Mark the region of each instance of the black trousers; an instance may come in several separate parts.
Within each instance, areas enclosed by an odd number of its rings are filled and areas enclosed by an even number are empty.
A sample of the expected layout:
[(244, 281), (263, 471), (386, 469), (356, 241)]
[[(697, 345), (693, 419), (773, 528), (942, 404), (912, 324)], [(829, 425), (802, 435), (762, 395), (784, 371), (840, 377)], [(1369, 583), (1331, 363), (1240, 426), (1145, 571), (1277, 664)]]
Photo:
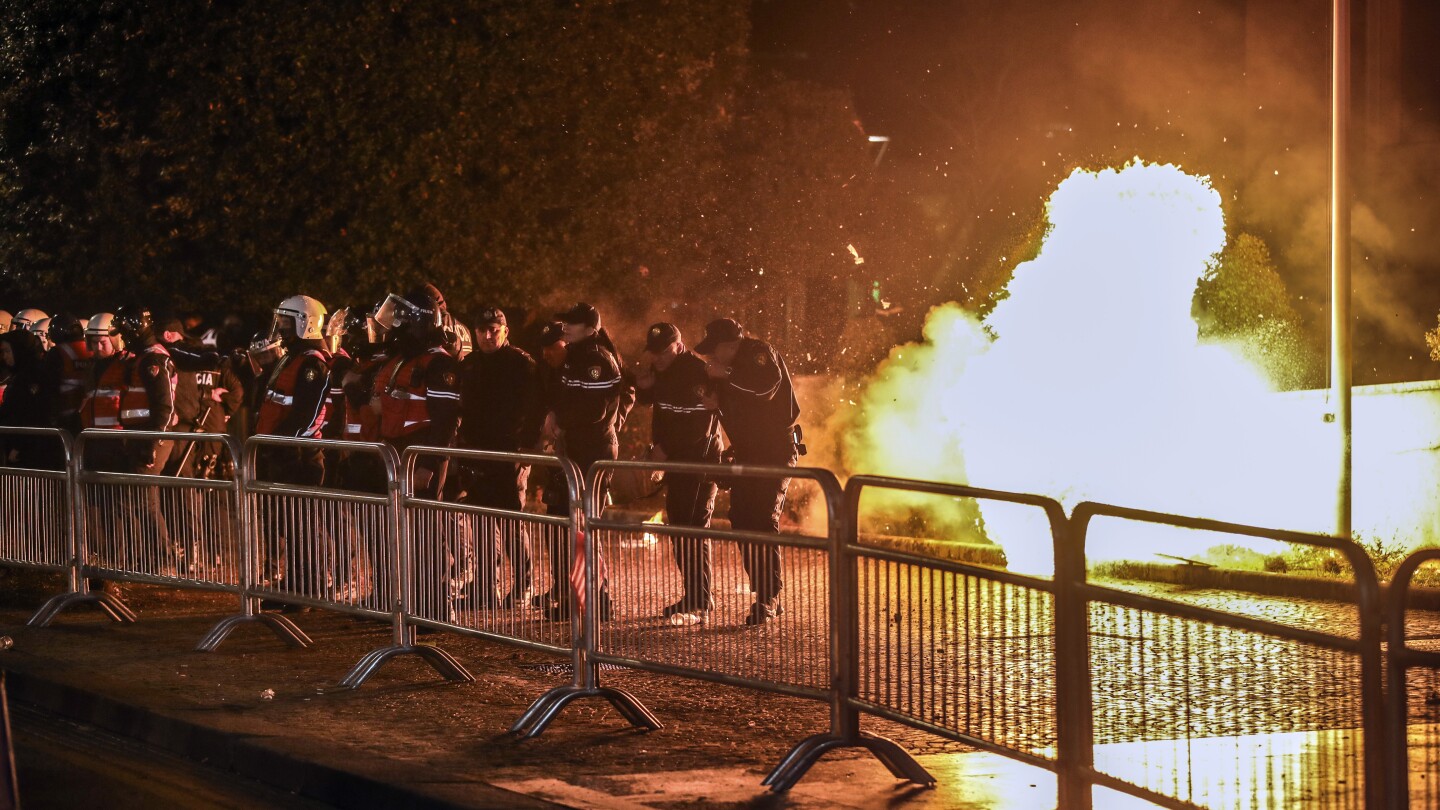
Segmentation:
[[(731, 491), (730, 518), (732, 528), (738, 531), (778, 534), (790, 479), (745, 477), (734, 480)], [(739, 543), (742, 559), (751, 587), (758, 601), (767, 602), (777, 597), (784, 587), (783, 572), (779, 547), (773, 544), (753, 543)], [(798, 458), (792, 450), (787, 458), (781, 457), (736, 458), (736, 464), (776, 466), (794, 466)]]
[[(705, 476), (674, 473), (667, 473), (665, 477), (666, 491), (665, 502), (668, 525), (704, 528), (710, 525), (717, 493), (717, 485)], [(684, 588), (683, 602), (686, 607), (696, 609), (708, 609), (712, 603), (712, 543), (707, 537), (674, 537), (672, 541), (674, 558), (681, 574)]]
[[(302, 526), (298, 515), (283, 515), (279, 509), (271, 512), (268, 542), (264, 550), (264, 571), (270, 582), (284, 581), (291, 592), (312, 597), (321, 597), (326, 574), (320, 570), (319, 560), (327, 556), (321, 549), (328, 545), (325, 528), (317, 521)], [(325, 478), (324, 456), (320, 451), (307, 448), (269, 447), (262, 457), (263, 478), (277, 483), (305, 486), (320, 486)]]
[[(124, 526), (106, 527), (106, 517), (96, 507), (91, 510), (91, 533), (109, 528), (119, 531), (120, 535), (140, 539), (143, 547), (158, 555), (152, 559), (160, 565), (175, 565), (185, 552), (184, 547), (173, 539), (162, 505), (159, 487), (145, 487), (139, 503), (126, 498), (121, 501), (122, 514), (112, 516)], [(174, 445), (170, 440), (106, 440), (92, 442), (86, 449), (86, 465), (97, 471), (161, 476)], [(117, 560), (101, 560), (102, 564), (122, 562)], [(168, 573), (158, 570), (153, 573)]]
[[(480, 518), (482, 536), (477, 539), (479, 559), (478, 583), (481, 595), (496, 591), (502, 554), (510, 560), (512, 593), (517, 599), (532, 587), (533, 571), (529, 532), (524, 522), (486, 516)], [(525, 506), (530, 466), (505, 462), (466, 461), (462, 473), (465, 503), (521, 513)]]

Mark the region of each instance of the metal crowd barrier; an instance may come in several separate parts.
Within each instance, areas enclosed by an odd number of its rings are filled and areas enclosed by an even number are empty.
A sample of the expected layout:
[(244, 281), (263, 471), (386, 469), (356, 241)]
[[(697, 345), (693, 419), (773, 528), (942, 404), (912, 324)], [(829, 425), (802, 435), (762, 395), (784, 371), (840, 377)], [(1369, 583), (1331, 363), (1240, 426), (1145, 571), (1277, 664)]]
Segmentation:
[(834, 558), (835, 611), (837, 666), (831, 730), (799, 744), (765, 781), (775, 790), (788, 790), (830, 749), (864, 746), (897, 776), (924, 785), (936, 781), (895, 742), (860, 730), (860, 714), (868, 714), (992, 751), (1060, 774), (1060, 807), (1083, 807), (1089, 789), (1074, 778), (1079, 762), (1070, 761), (1077, 747), (1060, 744), (1061, 734), (1077, 740), (1084, 696), (1069, 685), (1079, 683), (1083, 670), (1066, 640), (1083, 631), (1079, 612), (1064, 606), (1073, 596), (1060, 577), (1053, 581), (932, 555), (922, 548), (899, 548), (861, 539), (862, 503), (867, 493), (1000, 502), (1034, 513), (1035, 529), (1055, 551), (1057, 570), (1075, 565), (1066, 555), (1067, 520), (1061, 505), (1051, 499), (954, 485), (857, 475), (845, 485), (844, 531)]
[[(1264, 806), (1301, 797), (1307, 806), (1376, 808), (1437, 801), (1433, 783), (1406, 793), (1409, 772), (1435, 772), (1440, 758), (1440, 720), (1429, 706), (1440, 702), (1440, 632), (1406, 634), (1408, 584), (1420, 565), (1440, 560), (1440, 549), (1417, 553), (1402, 565), (1385, 606), (1371, 561), (1353, 541), (1090, 503), (1080, 504), (1070, 518), (1049, 498), (928, 482), (857, 475), (842, 491), (832, 473), (820, 469), (608, 461), (592, 466), (588, 491), (570, 463), (544, 456), (412, 447), (402, 458), (386, 445), (256, 436), (240, 450), (228, 436), (200, 434), (188, 438), (222, 444), (239, 461), (233, 481), (202, 481), (106, 471), (87, 461), (87, 446), (173, 437), (163, 433), (87, 431), (71, 447), (62, 432), (37, 432), (61, 440), (69, 454), (69, 472), (0, 469), (0, 504), (22, 509), (40, 497), (78, 507), (38, 510), (0, 538), (0, 562), (71, 572), (71, 592), (52, 599), (31, 621), (42, 625), (71, 602), (96, 601), (117, 620), (134, 620), (122, 603), (85, 590), (85, 576), (237, 593), (242, 611), (217, 625), (200, 647), (213, 650), (238, 623), (260, 620), (296, 645), (309, 640), (282, 615), (258, 611), (260, 599), (389, 621), (392, 641), (362, 658), (342, 683), (355, 688), (394, 655), (417, 654), (452, 681), (471, 679), (459, 662), (436, 646), (414, 642), (417, 626), (476, 636), (574, 660), (574, 679), (539, 698), (512, 728), (528, 737), (539, 734), (570, 701), (604, 697), (634, 726), (661, 727), (634, 696), (599, 683), (603, 663), (824, 701), (832, 707), (830, 729), (800, 742), (764, 781), (777, 792), (792, 787), (827, 750), (864, 747), (900, 778), (924, 785), (935, 781), (900, 745), (859, 728), (866, 714), (988, 750), (1056, 773), (1060, 807), (1089, 808), (1097, 786), (1170, 807)], [(1121, 521), (1154, 532), (1193, 530), (1328, 548), (1352, 567), (1357, 620), (1340, 628), (1267, 613), (1265, 601), (1181, 600), (1089, 582), (1085, 546), (1101, 521)], [(618, 519), (596, 500), (597, 482), (618, 470), (744, 479), (785, 478), (812, 481), (827, 519), (825, 533), (777, 534)], [(1054, 549), (1055, 577), (1029, 576), (876, 542), (859, 533), (862, 496), (879, 491), (982, 502), (1026, 513), (1040, 544)], [(452, 470), (483, 463), (558, 468), (566, 489), (566, 515), (420, 498), (412, 484), (418, 460), (439, 456)], [(260, 455), (303, 452), (371, 457), (380, 471), (374, 492), (297, 482), (284, 463), (263, 469)], [(784, 613), (758, 627), (742, 623), (751, 598), (743, 569), (770, 548), (782, 559)], [(685, 591), (677, 561), (710, 548), (715, 604), (700, 623), (671, 621), (661, 613)], [(579, 609), (547, 617), (528, 599), (541, 584)], [(1389, 611), (1388, 703), (1382, 657), (1382, 610)], [(525, 548), (536, 552), (529, 578), (513, 557)]]
[(49, 428), (2, 427), (0, 431), (0, 440), (20, 439), (43, 443), (53, 442), (59, 451), (55, 460), (62, 464), (57, 470), (18, 466), (0, 466), (0, 565), (64, 573), (68, 576), (68, 593), (77, 591), (76, 556), (72, 516), (70, 467), (73, 454), (73, 441), (66, 431)]
[[(176, 433), (144, 431), (87, 430), (76, 436), (70, 462), (76, 563), (71, 592), (53, 599), (32, 618), (31, 623), (42, 627), (71, 604), (95, 602), (116, 621), (133, 622), (136, 615), (115, 595), (89, 591), (86, 577), (242, 594), (239, 572), (240, 543), (239, 480), (209, 480), (127, 472), (136, 454), (149, 443), (174, 441)], [(220, 445), (233, 457), (239, 447), (231, 436), (222, 434), (186, 434), (195, 443)]]
[[(401, 535), (404, 615), (410, 625), (489, 639), (552, 655), (576, 656), (576, 621), (553, 622), (546, 619), (544, 601), (571, 588), (568, 579), (552, 580), (552, 556), (560, 556), (568, 572), (573, 538), (583, 524), (579, 476), (572, 464), (552, 456), (416, 446), (406, 450), (400, 462), (401, 483), (399, 530)], [(479, 504), (469, 496), (463, 504), (421, 497), (414, 491), (415, 472), (420, 459), (442, 459), (445, 477), (447, 491), (458, 491), (476, 483), (470, 472), (478, 468), (501, 478), (519, 467), (557, 470), (565, 488), (565, 514), (554, 515)], [(389, 657), (377, 651), (347, 678), (346, 685), (358, 686)], [(520, 482), (510, 473), (513, 487)]]
[[(391, 623), (392, 644), (363, 656), (341, 685), (357, 687), (368, 672), (396, 654), (417, 654), (449, 680), (469, 680), (469, 675), (444, 650), (414, 643), (414, 629), (407, 624), (403, 585), (404, 577), (398, 511), (400, 492), (397, 455), (388, 445), (257, 435), (245, 443), (241, 466), (241, 486), (245, 507), (245, 579), (241, 614), (224, 619), (202, 642), (201, 649), (212, 650), (241, 622), (260, 621), (302, 645), (310, 640), (284, 616), (259, 609), (271, 605), (318, 608)], [(299, 461), (302, 453), (373, 456), (383, 472), (381, 492), (334, 489), (304, 479), (307, 468)]]
[(1387, 653), (1387, 708), (1386, 727), (1390, 750), (1387, 787), (1393, 807), (1440, 807), (1440, 703), (1440, 628), (1432, 622), (1429, 626), (1410, 625), (1408, 612), (1411, 585), (1416, 573), (1427, 563), (1440, 564), (1440, 547), (1415, 552), (1402, 562), (1390, 581), (1386, 613)]
[[(611, 699), (633, 724), (655, 728), (660, 724), (636, 700), (619, 690), (600, 693), (598, 665), (608, 664), (835, 703), (833, 681), (846, 664), (846, 647), (836, 644), (835, 612), (846, 596), (833, 584), (835, 551), (847, 523), (840, 509), (841, 489), (833, 474), (821, 469), (663, 462), (600, 461), (591, 467), (584, 548), (587, 604), (596, 607), (585, 612), (581, 646), (587, 651), (587, 676), (596, 692)], [(825, 534), (779, 533), (696, 527), (610, 518), (596, 496), (601, 478), (622, 470), (721, 479), (734, 483), (748, 479), (812, 481), (822, 501), (826, 523)], [(779, 557), (782, 584), (778, 604), (784, 610), (760, 626), (745, 623), (757, 585), (746, 571), (765, 578), (772, 551)], [(711, 604), (688, 616), (665, 617), (666, 607), (680, 604), (687, 593), (680, 560), (700, 560), (709, 558)], [(896, 773), (921, 782), (934, 782), (898, 748), (878, 750), (870, 746)]]
[(484, 496), (473, 492), (461, 503), (420, 498), (407, 486), (401, 505), (407, 555), (411, 563), (409, 614), (413, 624), (493, 640), (548, 654), (570, 656), (574, 650), (574, 621), (546, 621), (546, 607), (571, 587), (567, 576), (556, 581), (551, 577), (557, 558), (568, 575), (573, 551), (572, 537), (583, 527), (583, 515), (568, 505), (581, 503), (579, 476), (572, 463), (552, 456), (472, 450), (412, 447), (403, 454), (402, 467), (407, 481), (412, 479), (416, 463), (423, 458), (444, 458), (448, 463), (448, 478), (466, 480), (475, 469), (518, 485), (517, 468), (555, 470), (566, 489), (564, 513), (554, 514), (483, 504)]
[(1326, 536), (1274, 530), (1084, 502), (1072, 514), (1074, 542), (1081, 556), (1096, 519), (1128, 521), (1160, 534), (1170, 527), (1265, 539), (1329, 549), (1346, 559), (1353, 573), (1357, 616), (1354, 626), (1328, 627), (1299, 615), (1287, 623), (1261, 600), (1249, 616), (1236, 612), (1233, 598), (1215, 607), (1086, 583), (1083, 564), (1073, 573), (1089, 632), (1083, 635), (1084, 685), (1092, 700), (1082, 724), (1090, 728), (1086, 748), (1076, 754), (1092, 782), (1168, 807), (1215, 806), (1267, 806), (1302, 795), (1306, 807), (1384, 807), (1388, 742), (1383, 727), (1381, 600), (1378, 580), (1370, 559), (1355, 542)]

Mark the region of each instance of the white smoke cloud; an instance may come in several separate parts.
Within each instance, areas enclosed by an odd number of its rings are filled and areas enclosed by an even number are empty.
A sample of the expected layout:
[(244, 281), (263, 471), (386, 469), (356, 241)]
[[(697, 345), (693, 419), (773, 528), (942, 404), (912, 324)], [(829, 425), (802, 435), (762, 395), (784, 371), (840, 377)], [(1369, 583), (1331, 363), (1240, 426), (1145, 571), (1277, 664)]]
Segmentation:
[[(853, 469), (1053, 496), (1069, 507), (1090, 500), (1288, 528), (1323, 529), (1332, 512), (1334, 437), (1317, 413), (1297, 417), (1255, 368), (1228, 347), (1202, 344), (1190, 309), (1197, 281), (1225, 241), (1220, 197), (1207, 182), (1172, 166), (1135, 162), (1119, 170), (1077, 171), (1059, 185), (1046, 206), (1050, 228), (1038, 257), (1017, 267), (1005, 298), (982, 323), (953, 303), (930, 313), (923, 345), (898, 348), (866, 388), (848, 454)], [(987, 535), (1004, 546), (1012, 569), (1044, 572), (1051, 566), (1049, 534), (1032, 519), (982, 505)], [(1135, 555), (1136, 547), (1190, 556), (1217, 542), (1213, 536), (1174, 536), (1150, 530), (1148, 537), (1107, 535), (1118, 547), (1092, 547), (1092, 559)]]

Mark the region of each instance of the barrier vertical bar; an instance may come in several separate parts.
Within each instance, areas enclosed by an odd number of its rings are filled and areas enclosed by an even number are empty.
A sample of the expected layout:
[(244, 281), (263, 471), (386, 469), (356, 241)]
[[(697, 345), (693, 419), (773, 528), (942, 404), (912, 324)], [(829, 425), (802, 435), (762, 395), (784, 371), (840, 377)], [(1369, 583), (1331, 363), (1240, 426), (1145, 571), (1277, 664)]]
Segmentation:
[(1089, 602), (1080, 590), (1087, 578), (1085, 543), (1088, 515), (1074, 521), (1063, 514), (1057, 516), (1048, 509), (1054, 541), (1055, 641), (1057, 752), (1057, 798), (1059, 807), (1089, 810), (1093, 800), (1092, 775), (1094, 762), (1093, 711), (1093, 682), (1090, 658)]

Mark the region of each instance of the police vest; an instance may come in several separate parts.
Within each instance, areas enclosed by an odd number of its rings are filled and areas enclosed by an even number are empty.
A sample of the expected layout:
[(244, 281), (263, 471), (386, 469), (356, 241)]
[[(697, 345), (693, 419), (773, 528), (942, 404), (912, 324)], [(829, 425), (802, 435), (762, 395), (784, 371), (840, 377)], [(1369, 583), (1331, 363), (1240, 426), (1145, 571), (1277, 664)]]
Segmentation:
[[(155, 344), (144, 348), (140, 354), (124, 353), (113, 358), (83, 401), (81, 408), (82, 426), (86, 428), (119, 429), (141, 429), (152, 419), (152, 404), (139, 372), (144, 354), (161, 354), (169, 358), (169, 352), (161, 345)], [(172, 391), (176, 379), (171, 375)], [(173, 411), (170, 421), (174, 421)]]
[[(344, 400), (344, 439), (351, 441), (375, 442), (380, 440), (380, 418), (368, 405), (368, 401), (357, 406), (347, 396)], [(385, 364), (387, 359), (381, 355), (374, 358), (359, 361), (353, 369), (362, 379), (367, 375), (375, 372), (377, 364)]]
[(57, 410), (60, 415), (66, 417), (77, 414), (86, 397), (85, 382), (95, 358), (83, 340), (57, 344), (61, 359), (61, 365), (59, 373)]
[(427, 429), (431, 423), (427, 401), (428, 387), (425, 382), (426, 370), (435, 359), (448, 356), (444, 348), (435, 347), (410, 360), (398, 356), (389, 360), (376, 376), (375, 395), (381, 397), (380, 437), (385, 440), (398, 439)]
[[(331, 356), (317, 349), (308, 349), (299, 355), (287, 354), (280, 359), (270, 377), (258, 415), (256, 433), (274, 435), (279, 426), (288, 418), (295, 404), (294, 397), (296, 391), (301, 365), (300, 358), (312, 356), (320, 360), (328, 370)], [(319, 436), (327, 417), (327, 392), (322, 394), (317, 404), (315, 416), (297, 436), (305, 438), (314, 438)]]

